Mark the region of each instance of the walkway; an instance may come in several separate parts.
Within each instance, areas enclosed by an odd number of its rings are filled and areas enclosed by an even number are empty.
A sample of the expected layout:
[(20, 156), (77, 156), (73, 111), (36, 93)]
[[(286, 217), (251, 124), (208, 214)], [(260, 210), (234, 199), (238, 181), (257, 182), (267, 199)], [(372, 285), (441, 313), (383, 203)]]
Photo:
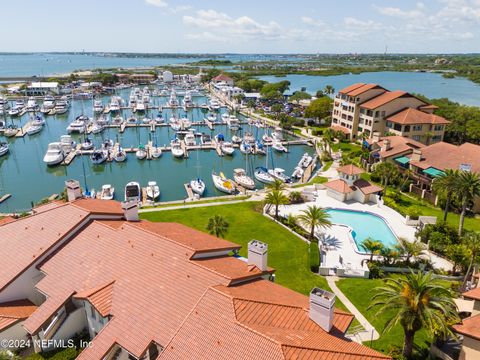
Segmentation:
[(365, 330), (359, 332), (354, 336), (357, 338), (352, 340), (359, 340), (360, 342), (364, 342), (372, 340), (377, 340), (380, 336), (376, 330), (368, 321), (363, 315), (351, 302), (336, 285), (336, 281), (340, 279), (335, 276), (326, 276), (327, 282), (333, 292), (353, 315), (358, 320)]

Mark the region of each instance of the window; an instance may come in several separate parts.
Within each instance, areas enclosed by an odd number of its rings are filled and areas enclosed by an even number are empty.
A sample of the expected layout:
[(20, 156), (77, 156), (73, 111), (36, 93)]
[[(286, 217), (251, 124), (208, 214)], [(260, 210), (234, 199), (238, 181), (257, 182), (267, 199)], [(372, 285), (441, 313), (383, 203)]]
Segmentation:
[(90, 305), (90, 313), (92, 318), (96, 320), (96, 312), (93, 306)]
[(421, 137), (422, 136), (416, 135), (415, 134), (412, 138), (414, 139), (412, 140), (419, 141), (420, 141)]
[(399, 124), (394, 124), (394, 130), (399, 131), (401, 131), (402, 126)]
[(443, 130), (443, 125), (435, 125), (434, 129), (435, 131), (439, 131)]
[(384, 117), (385, 117), (386, 113), (385, 111), (381, 111), (381, 116)]
[(406, 125), (405, 127), (404, 125), (404, 132), (409, 132), (410, 130), (410, 125)]
[(413, 127), (413, 131), (421, 131), (423, 127), (421, 126), (423, 125), (414, 125)]

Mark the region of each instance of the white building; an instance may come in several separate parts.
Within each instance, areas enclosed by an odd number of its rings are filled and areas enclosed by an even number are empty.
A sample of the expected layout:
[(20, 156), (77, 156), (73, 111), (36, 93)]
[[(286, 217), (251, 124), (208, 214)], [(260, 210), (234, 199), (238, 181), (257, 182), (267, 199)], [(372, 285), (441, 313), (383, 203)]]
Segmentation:
[(164, 82), (173, 82), (174, 78), (172, 72), (168, 71), (164, 71), (162, 74), (162, 78)]
[(48, 94), (59, 94), (60, 91), (58, 82), (33, 82), (27, 87), (26, 91), (27, 95), (32, 96), (42, 96)]

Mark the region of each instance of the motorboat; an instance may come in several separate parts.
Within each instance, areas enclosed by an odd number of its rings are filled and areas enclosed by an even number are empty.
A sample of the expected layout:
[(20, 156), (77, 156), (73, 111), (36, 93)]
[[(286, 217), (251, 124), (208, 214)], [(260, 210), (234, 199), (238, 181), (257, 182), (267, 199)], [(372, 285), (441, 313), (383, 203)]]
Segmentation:
[(154, 200), (158, 198), (160, 195), (160, 189), (156, 182), (157, 181), (150, 181), (149, 180), (148, 185), (145, 190), (146, 190), (146, 194), (148, 199), (150, 200)]
[(311, 164), (313, 160), (312, 156), (311, 156), (307, 153), (305, 153), (300, 160), (298, 164), (298, 166), (302, 168), (306, 168)]
[(92, 150), (94, 147), (93, 141), (89, 138), (87, 138), (89, 137), (85, 138), (83, 142), (80, 144), (81, 150)]
[(230, 115), (227, 122), (228, 126), (230, 130), (235, 131), (240, 129), (240, 123), (238, 119), (233, 115)]
[(45, 119), (42, 117), (38, 115), (36, 115), (33, 119), (31, 123), (32, 126), (38, 126), (43, 127), (45, 124)]
[(262, 141), (265, 143), (269, 143), (273, 142), (273, 138), (266, 133), (262, 135)]
[(252, 133), (246, 132), (244, 136), (243, 141), (247, 143), (248, 144), (253, 144), (257, 141), (256, 140)]
[(98, 165), (104, 163), (107, 159), (107, 155), (106, 151), (102, 150), (94, 150), (92, 154), (91, 153), (90, 158), (93, 164)]
[(142, 123), (145, 124), (150, 124), (152, 121), (153, 120), (147, 117), (145, 117), (142, 119)]
[(103, 112), (104, 110), (104, 106), (101, 100), (94, 100), (93, 107), (93, 109), (94, 113), (98, 114)]
[(221, 145), (221, 150), (224, 155), (233, 155), (233, 154), (235, 150), (232, 143), (230, 142), (223, 142)]
[(181, 127), (183, 130), (187, 130), (188, 129), (192, 126), (192, 122), (187, 118), (186, 119), (185, 117), (180, 119)]
[(272, 148), (278, 152), (288, 152), (288, 149), (279, 141), (274, 141), (272, 145)]
[(281, 168), (275, 168), (273, 169), (269, 169), (268, 172), (272, 177), (286, 183), (290, 183), (291, 181), (290, 176), (289, 178), (286, 174), (285, 176), (285, 170)]
[(114, 146), (114, 141), (111, 139), (104, 139), (102, 143), (102, 148), (106, 150), (112, 149)]
[(112, 119), (112, 123), (116, 125), (119, 125), (123, 123), (124, 119), (119, 115), (116, 116)]
[(184, 138), (185, 144), (188, 146), (194, 146), (196, 145), (196, 141), (195, 136), (193, 132), (190, 132), (186, 134)]
[(175, 90), (176, 89), (172, 88), (169, 100), (168, 101), (168, 105), (171, 107), (177, 107), (179, 104), (176, 94)]
[(112, 96), (110, 103), (109, 108), (111, 112), (116, 112), (120, 111), (121, 107), (121, 98), (117, 96)]
[(251, 190), (255, 189), (255, 183), (253, 179), (247, 175), (245, 170), (240, 168), (236, 168), (238, 169), (234, 169), (234, 179), (236, 183), (245, 188)]
[(53, 142), (48, 145), (47, 151), (43, 159), (43, 160), (48, 166), (52, 166), (56, 165), (60, 163), (64, 160), (64, 152), (63, 147), (61, 142)]
[(95, 134), (99, 134), (100, 133), (104, 130), (104, 126), (96, 122), (95, 121), (91, 128), (91, 133)]
[(27, 102), (26, 108), (28, 112), (35, 112), (39, 110), (39, 107), (34, 97), (30, 97)]
[(99, 197), (99, 198), (103, 200), (112, 200), (114, 197), (114, 187), (111, 186), (113, 185), (107, 184), (104, 185), (103, 184), (100, 192)]
[(147, 156), (147, 152), (143, 145), (140, 145), (138, 149), (135, 154), (138, 160), (144, 160)]
[(246, 142), (242, 142), (240, 145), (240, 151), (244, 154), (250, 154), (252, 151), (252, 147), (248, 144)]
[(212, 141), (210, 134), (202, 133), (201, 137), (201, 141), (202, 145), (209, 145), (213, 142)]
[(164, 123), (165, 119), (163, 118), (162, 114), (158, 114), (156, 118), (155, 116), (155, 123), (160, 124)]
[(145, 103), (142, 101), (138, 101), (135, 107), (135, 111), (142, 112), (144, 112), (146, 110)]
[(7, 99), (2, 96), (0, 96), (0, 108), (4, 111), (9, 109), (10, 107), (10, 105)]
[(31, 125), (26, 131), (26, 133), (30, 136), (39, 133), (43, 128), (43, 126), (39, 125)]
[(62, 135), (60, 138), (60, 142), (62, 145), (63, 150), (65, 154), (67, 154), (76, 149), (76, 145), (77, 145), (70, 135)]
[(213, 99), (211, 100), (210, 101), (210, 107), (212, 110), (216, 110), (220, 109), (221, 106), (217, 99)]
[(109, 119), (104, 115), (103, 114), (101, 115), (94, 121), (100, 125), (104, 126), (108, 124), (109, 123)]
[(9, 151), (9, 147), (8, 143), (4, 142), (0, 142), (0, 156), (2, 156), (6, 155)]
[(17, 126), (12, 124), (12, 125), (7, 126), (2, 134), (6, 137), (11, 137), (16, 136), (19, 130)]
[(257, 167), (256, 169), (255, 167), (254, 176), (257, 181), (267, 184), (270, 184), (275, 182), (275, 178), (270, 174), (269, 173), (267, 169), (263, 167)]
[(136, 108), (137, 102), (137, 95), (136, 95), (132, 93), (129, 98), (129, 107), (133, 110), (137, 109)]
[(52, 111), (55, 107), (56, 106), (55, 99), (52, 95), (46, 95), (44, 98), (43, 103), (39, 111), (45, 114), (46, 114)]
[(229, 115), (227, 111), (225, 114), (224, 112), (221, 116), (221, 118), (224, 123), (227, 123), (229, 118)]
[(215, 114), (211, 113), (207, 115), (207, 120), (212, 122), (217, 120), (217, 116)]
[(234, 194), (236, 191), (235, 185), (232, 180), (226, 178), (224, 174), (221, 171), (219, 175), (218, 175), (214, 172), (212, 172), (212, 179), (215, 187), (220, 191), (229, 194)]
[(83, 134), (86, 130), (86, 120), (88, 120), (88, 117), (82, 116), (83, 115), (79, 116), (72, 122), (67, 126), (67, 133), (69, 134), (76, 133)]
[(304, 173), (304, 169), (300, 166), (296, 166), (290, 178), (301, 179)]
[(242, 142), (242, 138), (236, 135), (233, 135), (232, 138), (232, 143), (237, 144), (243, 143)]
[(120, 146), (117, 151), (113, 154), (113, 158), (115, 162), (123, 162), (127, 159), (127, 155), (125, 151)]
[(138, 182), (130, 182), (126, 184), (125, 189), (125, 201), (134, 201), (141, 202), (142, 200), (142, 193), (140, 185)]
[(69, 102), (67, 98), (66, 97), (62, 97), (60, 100), (56, 101), (56, 102), (54, 110), (55, 114), (60, 114), (58, 115), (65, 114), (69, 109)]
[(253, 144), (254, 149), (254, 153), (258, 155), (266, 155), (266, 152), (264, 146), (260, 141), (256, 141), (254, 145)]
[(8, 115), (11, 117), (18, 116), (20, 113), (22, 109), (20, 109), (15, 106), (13, 107), (8, 111)]
[(274, 132), (272, 133), (272, 137), (274, 141), (281, 141), (283, 140), (282, 129), (280, 128), (276, 128)]
[(127, 120), (127, 124), (136, 124), (138, 123), (138, 119), (134, 117), (129, 117)]
[(162, 155), (162, 151), (160, 147), (154, 146), (150, 148), (150, 154), (152, 157), (153, 158), (158, 158)]
[[(170, 120), (170, 124), (171, 128), (175, 131), (180, 131), (182, 127), (182, 125), (180, 121), (174, 118), (172, 118)], [(173, 119), (173, 121), (171, 120)]]
[(194, 193), (199, 195), (202, 196), (205, 190), (205, 183), (202, 179), (198, 178), (197, 178), (190, 181), (190, 187)]
[(184, 152), (181, 146), (179, 139), (175, 139), (171, 141), (171, 151), (173, 156), (179, 158), (183, 157), (184, 156)]

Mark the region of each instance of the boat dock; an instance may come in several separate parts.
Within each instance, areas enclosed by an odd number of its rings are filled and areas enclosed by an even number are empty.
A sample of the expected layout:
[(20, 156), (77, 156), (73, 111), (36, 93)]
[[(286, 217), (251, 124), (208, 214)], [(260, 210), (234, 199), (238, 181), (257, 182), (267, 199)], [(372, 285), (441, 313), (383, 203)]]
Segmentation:
[(32, 126), (32, 122), (30, 121), (29, 121), (21, 128), (19, 130), (15, 136), (16, 137), (24, 137), (27, 133), (27, 132), (30, 128)]
[(319, 158), (317, 154), (315, 154), (312, 161), (309, 166), (305, 169), (301, 179), (300, 180), (301, 183), (305, 183), (309, 181), (316, 167), (318, 159)]
[(192, 190), (189, 183), (185, 183), (184, 186), (184, 187), (186, 191), (188, 200), (192, 201), (195, 200), (195, 195)]
[(0, 204), (2, 203), (11, 197), (11, 194), (6, 194), (0, 197)]
[(188, 150), (188, 148), (184, 140), (181, 140), (180, 143), (182, 149), (184, 154), (184, 157), (187, 158), (189, 157)]

